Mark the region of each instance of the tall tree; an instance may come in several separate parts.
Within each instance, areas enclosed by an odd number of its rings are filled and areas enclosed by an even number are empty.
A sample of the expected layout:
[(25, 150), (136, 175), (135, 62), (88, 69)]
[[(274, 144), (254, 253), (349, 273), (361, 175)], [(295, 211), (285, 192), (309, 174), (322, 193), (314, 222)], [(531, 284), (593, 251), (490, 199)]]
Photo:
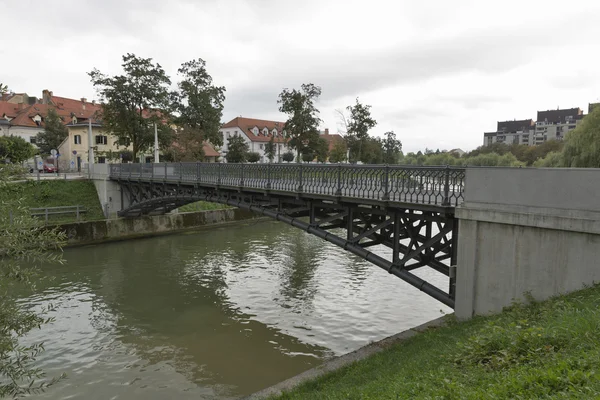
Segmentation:
[(206, 62), (200, 58), (182, 64), (178, 71), (182, 78), (178, 85), (178, 91), (172, 94), (173, 103), (176, 114), (174, 121), (177, 125), (196, 132), (199, 141), (207, 140), (214, 145), (223, 146), (223, 138), (219, 131), (221, 124), (221, 120), (226, 89), (222, 86), (215, 86), (211, 77), (206, 70)]
[(577, 167), (600, 168), (600, 107), (594, 107), (588, 115), (584, 117), (580, 124), (573, 130), (567, 133), (565, 140), (565, 145), (563, 151), (563, 165), (567, 167)]
[(362, 150), (369, 137), (369, 130), (376, 126), (377, 122), (372, 118), (370, 112), (371, 106), (361, 104), (357, 97), (355, 106), (348, 106), (347, 110), (351, 113), (347, 123), (347, 135), (348, 145), (350, 149), (350, 162), (362, 161)]
[(0, 159), (3, 160), (9, 159), (12, 163), (20, 163), (33, 157), (37, 150), (27, 141), (20, 137), (10, 135), (12, 136), (4, 136), (0, 137)]
[(36, 366), (36, 358), (44, 349), (42, 342), (24, 345), (18, 341), (32, 330), (50, 321), (43, 312), (24, 308), (18, 301), (17, 291), (31, 288), (31, 278), (41, 265), (51, 262), (61, 262), (61, 253), (57, 251), (65, 240), (65, 235), (58, 230), (45, 228), (30, 213), (30, 209), (23, 204), (23, 186), (17, 185), (8, 181), (18, 177), (20, 167), (13, 165), (1, 165), (0, 170), (0, 351), (0, 398), (18, 398), (30, 394), (37, 394), (56, 383), (58, 379), (45, 379), (43, 370)]
[(383, 162), (386, 164), (397, 164), (402, 150), (402, 144), (400, 140), (396, 138), (394, 131), (389, 131), (384, 134), (385, 137), (382, 142), (383, 152)]
[(273, 162), (274, 157), (275, 158), (277, 146), (275, 142), (275, 137), (276, 136), (272, 135), (269, 142), (265, 144), (264, 152), (266, 157), (268, 158), (270, 162)]
[(278, 104), (280, 104), (279, 111), (288, 115), (285, 127), (286, 136), (289, 140), (288, 145), (297, 151), (297, 155), (298, 163), (300, 160), (300, 155), (305, 147), (310, 147), (318, 137), (318, 127), (321, 121), (319, 117), (319, 111), (314, 104), (321, 94), (321, 88), (311, 83), (307, 84), (302, 84), (300, 90), (292, 89), (284, 89), (279, 96)]
[(58, 150), (59, 145), (68, 137), (68, 130), (55, 109), (50, 108), (44, 121), (44, 131), (37, 134), (37, 145), (40, 149), (40, 153), (46, 155), (50, 154), (52, 149)]
[(338, 163), (343, 162), (347, 160), (347, 147), (345, 141), (339, 140), (334, 143), (334, 145), (329, 156), (329, 161), (333, 163)]
[(6, 86), (8, 85), (6, 85), (1, 82), (0, 83), (0, 96), (9, 91), (8, 87)]
[(102, 99), (101, 118), (105, 129), (119, 138), (122, 144), (132, 143), (133, 162), (137, 161), (138, 153), (149, 149), (154, 143), (154, 122), (160, 126), (159, 133), (161, 137), (167, 136), (172, 132), (165, 125), (168, 115), (168, 108), (169, 97), (168, 86), (172, 83), (161, 65), (153, 62), (151, 58), (141, 58), (129, 53), (122, 57), (123, 61), (122, 66), (124, 74), (110, 77), (103, 74), (96, 69), (89, 73), (92, 82)]
[(246, 161), (248, 156), (249, 151), (249, 147), (245, 140), (240, 136), (236, 135), (228, 138), (228, 145), (226, 158), (228, 163), (241, 163)]
[(194, 129), (186, 125), (184, 125), (176, 130), (173, 144), (169, 147), (172, 154), (173, 161), (178, 162), (200, 161), (204, 159), (204, 144), (196, 129)]

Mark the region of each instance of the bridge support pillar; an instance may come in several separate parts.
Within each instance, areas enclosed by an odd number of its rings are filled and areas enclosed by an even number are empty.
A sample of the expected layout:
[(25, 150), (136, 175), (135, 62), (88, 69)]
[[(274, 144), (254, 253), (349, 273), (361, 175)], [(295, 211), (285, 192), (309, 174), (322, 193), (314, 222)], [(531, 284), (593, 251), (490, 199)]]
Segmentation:
[(473, 316), (499, 312), (516, 301), (526, 302), (529, 294), (536, 300), (544, 300), (553, 296), (578, 290), (600, 280), (600, 187), (595, 183), (600, 170), (514, 169), (468, 169), (466, 177), (468, 183), (463, 206), (456, 209), (456, 216), (459, 220), (459, 230), (455, 312), (458, 318), (467, 319)]
[(115, 181), (111, 181), (108, 174), (109, 164), (94, 164), (91, 176), (97, 192), (104, 214), (105, 218), (116, 218), (118, 212), (125, 208), (129, 207), (130, 203), (129, 194)]

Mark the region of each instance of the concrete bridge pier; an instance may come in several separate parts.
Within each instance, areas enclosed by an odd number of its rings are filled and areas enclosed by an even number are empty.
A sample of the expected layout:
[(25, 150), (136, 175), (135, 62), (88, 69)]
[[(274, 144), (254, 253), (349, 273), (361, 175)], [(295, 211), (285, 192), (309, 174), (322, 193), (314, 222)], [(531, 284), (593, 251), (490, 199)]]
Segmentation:
[(90, 166), (90, 177), (93, 181), (96, 188), (105, 218), (117, 218), (117, 212), (125, 208), (129, 207), (130, 203), (129, 194), (125, 191), (123, 191), (120, 185), (116, 182), (110, 180), (109, 171), (110, 164), (94, 164)]
[(461, 319), (498, 312), (516, 300), (524, 300), (527, 292), (537, 300), (543, 300), (556, 295), (571, 292), (600, 281), (600, 169), (548, 169), (468, 168), (466, 172), (465, 202), (455, 210), (459, 223), (458, 256), (455, 313)]

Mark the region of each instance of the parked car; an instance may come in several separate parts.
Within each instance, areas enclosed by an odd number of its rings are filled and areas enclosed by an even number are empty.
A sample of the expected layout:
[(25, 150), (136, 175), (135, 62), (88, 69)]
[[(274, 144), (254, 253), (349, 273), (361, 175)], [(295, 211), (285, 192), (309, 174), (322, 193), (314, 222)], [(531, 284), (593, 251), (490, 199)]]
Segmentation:
[(45, 163), (43, 165), (43, 169), (39, 171), (41, 172), (48, 173), (54, 173), (57, 171), (55, 166), (53, 164)]

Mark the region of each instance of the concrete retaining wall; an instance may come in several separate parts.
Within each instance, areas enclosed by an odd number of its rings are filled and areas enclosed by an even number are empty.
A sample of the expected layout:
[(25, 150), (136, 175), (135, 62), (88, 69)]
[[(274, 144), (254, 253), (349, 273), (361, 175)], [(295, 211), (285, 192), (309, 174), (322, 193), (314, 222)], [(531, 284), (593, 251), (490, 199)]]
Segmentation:
[(523, 301), (527, 292), (539, 301), (556, 295), (577, 290), (600, 281), (600, 169), (525, 169), (477, 168), (467, 170), (465, 203), (456, 210), (459, 226), (456, 304), (455, 311), (457, 318), (469, 318), (473, 316), (498, 312), (516, 300)]
[(261, 216), (246, 210), (230, 208), (232, 209), (215, 210), (187, 213), (171, 214), (152, 216), (147, 216), (129, 219), (113, 219), (65, 224), (60, 227), (67, 235), (67, 245), (78, 245), (143, 237), (170, 233), (207, 226), (257, 218)]

